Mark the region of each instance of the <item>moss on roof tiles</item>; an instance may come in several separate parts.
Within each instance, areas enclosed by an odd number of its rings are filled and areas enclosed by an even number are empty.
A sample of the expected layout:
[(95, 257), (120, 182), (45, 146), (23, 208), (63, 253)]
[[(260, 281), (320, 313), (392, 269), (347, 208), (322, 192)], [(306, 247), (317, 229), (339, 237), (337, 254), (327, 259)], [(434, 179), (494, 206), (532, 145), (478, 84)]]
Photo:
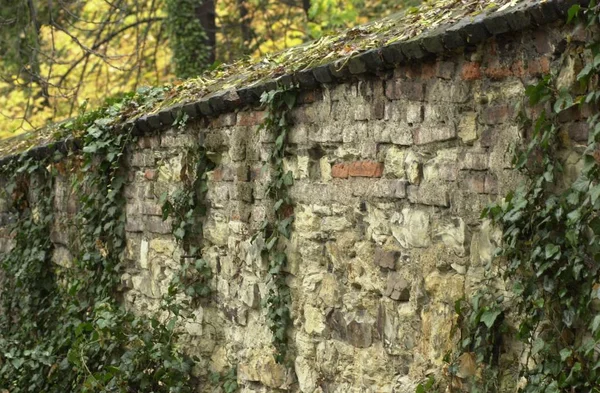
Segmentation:
[[(258, 82), (271, 80), (283, 75), (312, 68), (319, 65), (350, 57), (370, 49), (382, 47), (396, 42), (408, 40), (430, 30), (443, 26), (449, 26), (458, 21), (468, 17), (474, 17), (484, 12), (491, 13), (503, 10), (532, 0), (501, 0), (491, 1), (469, 0), (426, 0), (418, 7), (412, 7), (403, 12), (331, 35), (326, 36), (314, 41), (257, 59), (242, 59), (231, 64), (223, 65), (198, 77), (179, 82), (161, 89), (161, 98), (152, 101), (151, 105), (143, 105), (137, 108), (131, 108), (115, 117), (117, 122), (132, 120), (146, 114), (151, 114), (178, 103), (197, 101), (210, 93), (231, 88), (240, 88)], [(0, 141), (0, 157), (17, 154), (35, 146), (44, 145), (65, 137), (65, 127), (55, 125), (33, 132)]]

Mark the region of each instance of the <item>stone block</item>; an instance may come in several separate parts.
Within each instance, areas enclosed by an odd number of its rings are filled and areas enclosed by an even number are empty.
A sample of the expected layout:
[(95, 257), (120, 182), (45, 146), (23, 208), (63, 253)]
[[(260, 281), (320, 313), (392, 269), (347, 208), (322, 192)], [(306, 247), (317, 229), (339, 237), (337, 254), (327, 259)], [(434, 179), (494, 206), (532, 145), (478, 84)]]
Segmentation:
[(374, 255), (374, 261), (375, 265), (379, 266), (379, 267), (391, 270), (396, 270), (396, 262), (400, 254), (398, 251), (392, 250), (388, 250), (381, 247), (376, 247)]
[(438, 80), (430, 83), (428, 90), (427, 97), (429, 101), (434, 102), (466, 103), (471, 96), (470, 86), (469, 86), (468, 82), (454, 81)]
[(511, 121), (514, 113), (513, 107), (508, 104), (499, 104), (486, 107), (482, 112), (480, 118), (482, 123), (489, 125), (503, 124)]
[(474, 112), (469, 112), (460, 114), (460, 119), (458, 127), (458, 135), (462, 141), (466, 144), (472, 144), (477, 138), (477, 122), (476, 124), (477, 114)]
[(400, 246), (405, 249), (416, 248), (422, 248), (430, 246), (430, 215), (424, 211), (406, 208), (402, 210), (401, 214), (395, 214), (391, 220), (391, 229), (393, 237), (397, 240)]
[(443, 184), (427, 183), (423, 183), (419, 185), (412, 185), (408, 186), (407, 194), (410, 202), (415, 203), (433, 206), (448, 207), (449, 205), (449, 198), (447, 189)]
[(396, 79), (397, 80), (389, 81), (386, 85), (386, 89), (385, 93), (387, 98), (394, 100), (405, 99), (413, 101), (422, 101), (425, 96), (425, 84), (421, 82), (413, 81), (402, 80)]
[(167, 148), (187, 147), (191, 147), (197, 144), (199, 140), (195, 136), (185, 133), (169, 131), (161, 135), (161, 146)]
[(422, 122), (423, 120), (424, 113), (424, 109), (422, 105), (417, 103), (408, 103), (407, 106), (406, 119), (407, 123), (412, 124), (417, 124)]
[(154, 166), (156, 162), (156, 158), (154, 152), (150, 150), (146, 149), (142, 151), (136, 151), (131, 155), (130, 162), (131, 166), (136, 167), (143, 167)]
[(486, 173), (480, 172), (468, 172), (461, 176), (461, 183), (465, 190), (469, 192), (482, 194), (485, 193), (485, 181)]
[(387, 296), (394, 300), (402, 302), (406, 302), (410, 300), (410, 294), (411, 284), (407, 280), (403, 278), (397, 273), (390, 273), (388, 276), (385, 293), (385, 296)]
[(375, 197), (384, 198), (397, 198), (401, 199), (406, 197), (406, 188), (407, 184), (405, 180), (389, 179), (382, 179), (377, 181), (374, 185), (371, 195)]
[(267, 116), (267, 111), (242, 111), (237, 113), (237, 125), (242, 126), (254, 126), (262, 124), (264, 120)]
[(172, 219), (168, 218), (163, 221), (162, 217), (154, 216), (147, 216), (144, 220), (144, 229), (150, 233), (163, 234), (168, 234), (172, 232)]
[(450, 124), (435, 124), (425, 123), (421, 125), (413, 128), (413, 140), (416, 145), (422, 145), (434, 142), (438, 142), (450, 140), (456, 138), (457, 135), (455, 126)]
[(461, 169), (465, 169), (476, 170), (480, 171), (483, 170), (487, 170), (489, 167), (489, 155), (490, 154), (486, 153), (466, 152), (464, 156), (461, 161)]
[(455, 73), (456, 65), (454, 62), (450, 61), (439, 61), (437, 64), (436, 75), (438, 78), (447, 79), (451, 79), (454, 77)]
[(391, 146), (387, 151), (385, 157), (385, 163), (384, 165), (385, 169), (384, 173), (386, 177), (392, 177), (401, 179), (406, 177), (406, 172), (404, 167), (405, 163), (406, 155), (405, 151), (400, 149), (395, 146)]

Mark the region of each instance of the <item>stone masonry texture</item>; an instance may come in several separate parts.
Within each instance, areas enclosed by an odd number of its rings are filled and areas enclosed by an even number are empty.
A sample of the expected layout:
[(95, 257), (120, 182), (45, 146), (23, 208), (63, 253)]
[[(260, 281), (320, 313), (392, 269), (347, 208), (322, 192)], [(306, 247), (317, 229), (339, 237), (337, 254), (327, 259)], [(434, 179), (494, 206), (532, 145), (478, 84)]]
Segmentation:
[[(368, 393), (390, 392), (412, 393), (429, 372), (441, 372), (444, 355), (453, 348), (454, 302), (477, 291), (500, 238), (499, 230), (480, 218), (480, 210), (526, 180), (510, 164), (513, 153), (525, 137), (516, 121), (516, 104), (524, 102), (524, 88), (550, 70), (573, 82), (580, 54), (573, 52), (570, 64), (558, 63), (558, 54), (569, 31), (560, 23), (487, 39), (483, 42), (403, 66), (377, 76), (355, 76), (344, 83), (321, 85), (305, 93), (292, 114), (293, 120), (285, 164), (296, 179), (291, 189), (295, 218), (289, 245), (288, 284), (292, 291), (293, 328), (288, 331), (293, 362), (285, 366), (275, 363), (263, 302), (271, 286), (259, 245), (251, 240), (265, 218), (272, 214), (272, 203), (266, 195), (268, 172), (261, 171), (274, 145), (274, 138), (257, 129), (266, 114), (257, 108), (241, 108), (214, 118), (192, 121), (182, 130), (169, 129), (152, 136), (144, 136), (128, 148), (127, 221), (127, 268), (121, 280), (125, 306), (142, 313), (156, 311), (183, 254), (170, 233), (171, 223), (160, 218), (159, 195), (181, 188), (181, 174), (186, 148), (202, 142), (217, 166), (209, 175), (208, 212), (204, 225), (203, 254), (213, 270), (213, 294), (182, 323), (186, 351), (201, 358), (194, 371), (202, 380), (211, 372), (236, 367), (241, 392)], [(51, 233), (56, 246), (53, 261), (68, 268), (75, 234), (64, 222), (77, 208), (66, 177), (55, 183), (57, 221)], [(569, 139), (565, 173), (578, 173), (580, 144), (588, 138), (581, 113), (564, 115), (565, 138)], [(12, 248), (5, 202), (0, 198), (0, 254)], [(502, 348), (499, 366), (508, 369), (519, 360), (517, 350)], [(507, 373), (505, 386), (514, 387), (515, 374)]]

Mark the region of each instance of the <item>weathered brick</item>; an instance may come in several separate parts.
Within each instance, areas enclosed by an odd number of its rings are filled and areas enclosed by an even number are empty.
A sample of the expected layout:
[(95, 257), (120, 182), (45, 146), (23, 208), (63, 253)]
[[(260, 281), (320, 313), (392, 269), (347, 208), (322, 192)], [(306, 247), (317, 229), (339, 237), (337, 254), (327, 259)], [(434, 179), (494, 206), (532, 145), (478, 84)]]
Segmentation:
[(424, 63), (426, 64), (422, 64), (421, 73), (421, 79), (423, 80), (427, 80), (431, 79), (435, 77), (437, 72), (437, 64), (435, 63)]
[(513, 71), (512, 71), (510, 66), (506, 65), (501, 65), (498, 61), (494, 61), (493, 63), (484, 68), (484, 72), (485, 76), (493, 80), (499, 80), (507, 78), (513, 75)]
[(485, 183), (486, 173), (478, 172), (470, 172), (462, 176), (462, 183), (466, 190), (470, 192), (483, 194), (485, 191)]
[(209, 128), (218, 128), (227, 127), (235, 125), (236, 121), (236, 113), (226, 113), (214, 118), (212, 118), (209, 123)]
[(416, 101), (422, 101), (425, 96), (425, 84), (421, 82), (416, 81), (398, 80), (388, 81), (386, 88), (386, 96), (390, 99), (406, 99)]
[(322, 97), (320, 90), (316, 90), (312, 89), (314, 90), (303, 90), (298, 96), (297, 102), (300, 104), (308, 104), (313, 103), (319, 101)]
[(406, 121), (411, 124), (421, 123), (423, 121), (423, 117), (424, 109), (422, 104), (418, 103), (412, 103), (412, 102), (407, 104), (407, 110)]
[(528, 64), (527, 69), (527, 73), (532, 76), (536, 76), (548, 74), (550, 71), (550, 60), (546, 57), (539, 57), (541, 58), (530, 59), (527, 64)]
[(161, 137), (161, 146), (169, 148), (180, 147), (185, 147), (192, 146), (197, 144), (197, 138), (189, 134), (183, 133), (169, 132), (165, 132)]
[(481, 79), (482, 74), (481, 73), (481, 67), (480, 63), (476, 62), (465, 62), (461, 68), (461, 79), (466, 80), (476, 80)]
[(375, 119), (379, 120), (384, 118), (385, 116), (385, 112), (386, 102), (385, 98), (383, 96), (375, 98), (374, 98), (372, 103), (371, 104), (371, 119)]
[(443, 185), (435, 183), (423, 183), (420, 185), (409, 185), (407, 189), (407, 195), (410, 202), (433, 206), (449, 207), (449, 198), (447, 190)]
[(348, 178), (349, 174), (349, 164), (345, 163), (337, 163), (332, 166), (331, 171), (331, 176), (334, 178), (344, 178), (342, 179)]
[(498, 132), (495, 128), (488, 127), (483, 130), (481, 135), (480, 138), (480, 143), (482, 147), (490, 147), (494, 146), (495, 142), (495, 137)]
[(267, 116), (266, 111), (243, 111), (237, 113), (237, 124), (241, 126), (249, 126), (260, 125), (264, 120)]
[(440, 124), (430, 124), (426, 123), (413, 128), (413, 140), (415, 144), (420, 145), (436, 142), (450, 140), (456, 138), (456, 128), (454, 125)]
[(498, 192), (498, 182), (496, 176), (492, 174), (488, 173), (485, 177), (484, 191), (488, 194), (497, 194)]
[(481, 170), (485, 170), (489, 168), (489, 154), (485, 153), (466, 152), (461, 162), (461, 169)]
[(458, 81), (438, 80), (431, 83), (427, 90), (427, 96), (429, 101), (436, 102), (441, 102), (464, 103), (470, 98), (470, 87), (466, 81)]
[(146, 169), (144, 173), (144, 177), (148, 180), (150, 180), (152, 181), (157, 179), (158, 177), (158, 171), (155, 169)]
[(452, 79), (454, 76), (456, 65), (454, 62), (450, 61), (440, 61), (438, 63), (436, 75), (437, 77), (445, 79)]
[(483, 123), (492, 125), (505, 123), (511, 120), (513, 115), (514, 110), (512, 106), (508, 104), (498, 104), (486, 107), (482, 112), (480, 118)]
[(384, 167), (383, 163), (371, 161), (358, 161), (350, 163), (348, 171), (348, 175), (351, 177), (381, 177), (383, 174)]

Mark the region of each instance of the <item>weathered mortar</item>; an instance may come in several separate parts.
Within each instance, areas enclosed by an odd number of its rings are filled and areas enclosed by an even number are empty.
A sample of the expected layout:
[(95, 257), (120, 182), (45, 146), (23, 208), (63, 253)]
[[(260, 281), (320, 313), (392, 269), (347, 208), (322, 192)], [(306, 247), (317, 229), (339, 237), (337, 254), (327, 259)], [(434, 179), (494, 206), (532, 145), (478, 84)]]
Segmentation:
[[(155, 310), (179, 264), (181, 251), (172, 238), (170, 221), (162, 222), (159, 200), (161, 193), (179, 188), (184, 149), (203, 142), (218, 167), (209, 174), (208, 212), (202, 253), (213, 269), (213, 297), (197, 308), (182, 327), (187, 333), (185, 348), (202, 359), (195, 372), (201, 376), (236, 365), (242, 392), (269, 392), (281, 389), (297, 392), (412, 392), (427, 373), (443, 368), (443, 356), (455, 346), (451, 331), (456, 321), (454, 302), (477, 291), (500, 237), (499, 231), (479, 218), (481, 209), (525, 181), (511, 166), (512, 153), (523, 137), (515, 119), (515, 105), (523, 101), (525, 86), (544, 73), (559, 72), (565, 84), (573, 83), (577, 71), (578, 54), (564, 65), (557, 62), (567, 31), (561, 24), (509, 34), (373, 77), (362, 77), (343, 84), (327, 85), (302, 93), (299, 106), (294, 109), (286, 167), (294, 173), (295, 183), (291, 190), (296, 216), (289, 246), (288, 284), (292, 289), (294, 328), (289, 333), (295, 363), (289, 368), (275, 364), (263, 300), (268, 292), (267, 264), (260, 256), (260, 247), (249, 240), (272, 209), (266, 195), (267, 173), (261, 172), (275, 141), (257, 129), (265, 113), (249, 109), (189, 123), (183, 131), (172, 129), (142, 138), (128, 150), (127, 221), (127, 271), (122, 278), (125, 305), (140, 312)], [(77, 207), (71, 196), (68, 178), (55, 184), (56, 227), (53, 232), (56, 264), (68, 267), (76, 231), (65, 223)], [(577, 173), (578, 144), (588, 139), (581, 111), (572, 111), (564, 115), (570, 150), (564, 150), (569, 173)], [(508, 369), (517, 363), (518, 351), (505, 347), (500, 366)], [(10, 235), (0, 228), (0, 253), (10, 250)], [(507, 374), (504, 390), (514, 388), (515, 374)], [(6, 211), (5, 201), (0, 200), (0, 212)], [(1, 213), (0, 225), (10, 219)]]

